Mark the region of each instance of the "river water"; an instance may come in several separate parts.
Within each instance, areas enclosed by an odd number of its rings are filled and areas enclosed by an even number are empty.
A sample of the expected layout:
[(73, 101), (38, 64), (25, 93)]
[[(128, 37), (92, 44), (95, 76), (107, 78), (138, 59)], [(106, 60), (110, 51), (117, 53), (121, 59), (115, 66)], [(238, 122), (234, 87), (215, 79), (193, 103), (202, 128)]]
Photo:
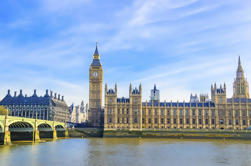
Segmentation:
[(114, 166), (156, 166), (160, 165), (167, 166), (222, 166), (228, 165), (237, 166), (251, 166), (251, 141), (244, 141), (236, 140), (232, 141), (220, 140), (202, 140), (158, 139), (122, 138), (87, 138), (85, 139), (63, 139), (35, 144), (24, 142), (17, 142), (10, 146), (0, 146), (0, 166)]

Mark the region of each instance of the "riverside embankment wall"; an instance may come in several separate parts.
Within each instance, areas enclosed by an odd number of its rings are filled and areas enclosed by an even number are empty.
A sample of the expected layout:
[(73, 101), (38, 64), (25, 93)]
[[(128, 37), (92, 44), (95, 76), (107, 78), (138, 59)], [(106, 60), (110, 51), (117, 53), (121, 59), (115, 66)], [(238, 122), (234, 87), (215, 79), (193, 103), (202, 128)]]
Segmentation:
[(140, 131), (118, 130), (107, 130), (103, 131), (102, 129), (92, 128), (77, 128), (73, 129), (69, 129), (69, 136), (72, 137), (112, 137), (116, 138), (121, 137), (131, 137), (152, 138), (178, 138), (199, 139), (242, 139), (251, 140), (251, 131), (249, 130), (196, 130), (178, 130), (180, 129), (174, 130), (146, 130)]
[(103, 137), (103, 129), (99, 128), (70, 128), (72, 129), (68, 129), (69, 137)]
[(251, 131), (247, 130), (243, 131), (233, 131), (227, 130), (229, 131), (223, 130), (164, 130), (166, 131), (160, 130), (153, 130), (133, 131), (129, 131), (123, 130), (115, 131), (109, 130), (111, 131), (104, 131), (103, 136), (104, 137), (131, 137), (152, 138), (176, 138), (203, 139), (244, 139), (251, 140)]

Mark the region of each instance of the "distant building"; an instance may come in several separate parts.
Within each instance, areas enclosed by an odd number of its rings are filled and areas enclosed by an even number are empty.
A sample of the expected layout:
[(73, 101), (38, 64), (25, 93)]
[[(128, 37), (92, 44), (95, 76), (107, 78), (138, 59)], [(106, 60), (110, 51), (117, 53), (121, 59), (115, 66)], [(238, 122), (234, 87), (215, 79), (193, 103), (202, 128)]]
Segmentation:
[(81, 105), (74, 106), (74, 105), (73, 103), (70, 107), (70, 114), (71, 114), (70, 118), (70, 122), (75, 123), (83, 123), (87, 121), (88, 119), (88, 104), (84, 104), (83, 100), (81, 103)]
[(156, 87), (156, 85), (154, 85), (154, 89), (151, 90), (151, 95), (150, 100), (154, 102), (155, 101), (159, 101), (160, 99), (160, 92)]
[(75, 123), (76, 123), (77, 119), (77, 114), (76, 105), (75, 107), (73, 103), (69, 108), (70, 116), (70, 122)]
[(64, 96), (61, 97), (60, 95), (55, 93), (53, 97), (53, 95), (52, 90), (49, 96), (48, 91), (49, 90), (46, 90), (46, 94), (43, 96), (37, 96), (36, 91), (35, 89), (34, 92), (32, 96), (28, 97), (23, 95), (22, 91), (21, 89), (18, 97), (16, 92), (14, 92), (14, 96), (11, 96), (10, 91), (9, 89), (7, 94), (0, 103), (0, 105), (2, 105), (6, 107), (10, 112), (11, 116), (15, 116), (38, 119), (49, 120), (63, 122), (67, 122), (70, 120), (70, 116), (69, 109), (65, 101), (64, 100)]

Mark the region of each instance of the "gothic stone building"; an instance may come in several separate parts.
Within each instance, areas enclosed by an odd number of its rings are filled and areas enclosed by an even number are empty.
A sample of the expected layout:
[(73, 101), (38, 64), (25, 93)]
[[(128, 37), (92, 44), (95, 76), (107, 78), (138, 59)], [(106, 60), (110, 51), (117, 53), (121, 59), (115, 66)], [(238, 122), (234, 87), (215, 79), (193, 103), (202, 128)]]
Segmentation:
[(9, 89), (7, 94), (0, 103), (0, 105), (2, 105), (6, 107), (10, 112), (11, 116), (15, 116), (38, 119), (49, 120), (63, 122), (67, 122), (70, 120), (70, 116), (69, 109), (67, 105), (64, 100), (64, 96), (60, 97), (60, 95), (55, 93), (53, 97), (53, 95), (52, 90), (49, 96), (48, 91), (49, 90), (46, 90), (46, 94), (43, 96), (37, 96), (36, 91), (35, 89), (34, 92), (32, 96), (28, 97), (23, 95), (22, 90), (20, 90), (20, 92), (18, 96), (17, 96), (16, 92), (14, 92), (14, 96), (11, 96), (10, 91)]
[(92, 127), (103, 127), (104, 122), (103, 119), (102, 99), (102, 91), (103, 75), (103, 71), (98, 50), (96, 44), (96, 48), (93, 56), (93, 60), (90, 66), (89, 73), (89, 102), (88, 121), (88, 125)]
[(88, 116), (87, 118), (88, 112), (88, 104), (84, 104), (83, 100), (80, 105), (76, 105), (72, 104), (69, 108), (70, 112), (70, 122), (75, 123), (85, 123), (88, 119), (87, 120)]
[[(104, 130), (116, 130), (125, 129), (129, 130), (164, 129), (221, 129), (238, 130), (247, 129), (251, 124), (251, 100), (249, 97), (248, 83), (244, 76), (244, 72), (239, 58), (235, 81), (233, 87), (233, 94), (232, 98), (226, 98), (226, 85), (220, 85), (218, 88), (215, 84), (211, 86), (211, 100), (209, 100), (207, 96), (200, 96), (200, 100), (191, 99), (190, 102), (169, 102), (165, 101), (161, 102), (159, 100), (159, 91), (157, 91), (156, 86), (152, 91), (151, 100), (142, 102), (142, 88), (140, 84), (138, 88), (132, 88), (132, 85), (129, 86), (129, 98), (117, 98), (117, 84), (114, 89), (108, 89), (106, 84), (105, 87), (105, 98), (104, 121)], [(94, 74), (89, 76), (96, 76)]]

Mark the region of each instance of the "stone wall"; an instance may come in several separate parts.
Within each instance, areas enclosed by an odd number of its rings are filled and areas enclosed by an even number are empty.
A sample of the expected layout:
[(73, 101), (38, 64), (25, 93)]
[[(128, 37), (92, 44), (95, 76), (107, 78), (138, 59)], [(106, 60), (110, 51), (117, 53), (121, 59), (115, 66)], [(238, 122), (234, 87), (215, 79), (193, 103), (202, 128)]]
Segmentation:
[(73, 129), (68, 129), (69, 135), (69, 137), (103, 137), (103, 129), (99, 128), (75, 128)]
[(211, 130), (177, 130), (163, 131), (157, 130), (159, 131), (154, 130), (140, 131), (135, 131), (121, 130), (119, 131), (104, 131), (103, 137), (133, 137), (152, 138), (179, 138), (198, 139), (250, 139), (251, 141), (251, 131), (231, 131)]

